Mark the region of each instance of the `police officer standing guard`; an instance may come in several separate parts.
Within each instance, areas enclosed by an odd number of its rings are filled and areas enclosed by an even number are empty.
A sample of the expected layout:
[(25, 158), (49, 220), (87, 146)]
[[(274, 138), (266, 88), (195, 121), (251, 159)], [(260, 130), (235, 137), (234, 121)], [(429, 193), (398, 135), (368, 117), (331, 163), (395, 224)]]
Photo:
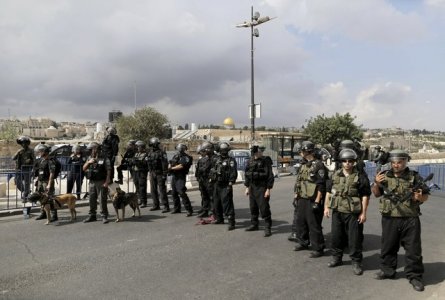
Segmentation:
[(160, 149), (160, 140), (156, 137), (154, 137), (149, 140), (149, 146), (151, 147), (151, 151), (149, 151), (147, 156), (148, 162), (150, 186), (151, 195), (153, 200), (153, 206), (150, 211), (160, 210), (160, 199), (162, 202), (163, 208), (162, 212), (165, 213), (170, 211), (169, 206), (167, 194), (166, 183), (167, 176), (168, 170), (168, 161), (166, 152)]
[(132, 162), (136, 152), (135, 140), (130, 140), (127, 144), (127, 148), (122, 158), (120, 165), (116, 168), (117, 172), (118, 180), (114, 181), (117, 183), (121, 185), (123, 184), (123, 170), (129, 170), (132, 177), (133, 177)]
[[(50, 204), (51, 216), (50, 221), (53, 222), (58, 220), (57, 211), (52, 200), (55, 190), (54, 184), (56, 167), (54, 162), (49, 157), (50, 147), (44, 144), (39, 144), (36, 148), (37, 152), (39, 156), (39, 159), (35, 166), (34, 175), (37, 179), (36, 186), (38, 192), (42, 193), (47, 192)], [(38, 220), (44, 219), (47, 217), (45, 211), (42, 206), (41, 210), (41, 214), (35, 219)]]
[(22, 199), (26, 199), (30, 193), (31, 185), (32, 171), (34, 163), (34, 151), (29, 148), (30, 144), (30, 138), (26, 136), (21, 136), (15, 141), (23, 148), (16, 152), (12, 159), (16, 161), (16, 169), (15, 180), (17, 188), (22, 194)]
[(301, 166), (298, 172), (294, 189), (297, 208), (297, 245), (294, 250), (297, 251), (308, 249), (310, 243), (313, 250), (308, 257), (315, 258), (323, 256), (325, 246), (324, 237), (322, 232), (323, 204), (326, 188), (327, 173), (326, 168), (321, 160), (314, 158), (315, 145), (310, 141), (303, 141), (301, 150), (303, 158), (307, 161)]
[(258, 230), (259, 221), (258, 218), (260, 213), (266, 224), (264, 232), (264, 236), (267, 237), (271, 236), (271, 230), (272, 222), (269, 202), (270, 198), (270, 191), (273, 187), (274, 181), (274, 175), (272, 169), (272, 161), (269, 156), (263, 156), (264, 149), (266, 148), (255, 145), (251, 147), (251, 158), (246, 166), (245, 173), (245, 180), (244, 184), (246, 187), (245, 195), (249, 196), (249, 203), (251, 215), (251, 225), (245, 231), (254, 231)]
[(187, 147), (185, 144), (179, 143), (176, 147), (177, 153), (175, 154), (170, 162), (168, 170), (172, 175), (172, 180), (171, 184), (172, 190), (172, 195), (174, 207), (172, 213), (172, 214), (181, 213), (181, 200), (187, 212), (187, 217), (193, 216), (193, 209), (189, 198), (186, 192), (187, 190), (186, 185), (186, 177), (192, 164), (193, 160), (191, 156), (186, 153)]
[[(107, 130), (107, 134), (104, 139), (102, 143), (102, 147), (101, 149), (103, 153), (103, 155), (109, 159), (111, 166), (111, 176), (109, 180), (113, 180), (114, 176), (114, 167), (115, 159), (118, 154), (119, 150), (119, 144), (120, 140), (118, 135), (116, 129), (112, 127), (107, 127), (106, 132)], [(111, 182), (108, 183), (112, 183), (112, 181)]]
[(133, 162), (134, 182), (137, 194), (138, 194), (140, 208), (147, 207), (147, 187), (148, 167), (147, 158), (146, 145), (144, 141), (138, 140), (135, 144), (137, 148), (137, 152), (134, 157)]
[(228, 229), (230, 231), (235, 229), (235, 212), (233, 200), (233, 184), (235, 184), (237, 177), (237, 164), (235, 159), (229, 156), (230, 146), (229, 142), (221, 142), (218, 146), (217, 152), (219, 153), (215, 161), (211, 171), (211, 180), (215, 184), (213, 197), (216, 219), (213, 224), (224, 224), (224, 214), (228, 219), (229, 224)]
[(375, 178), (375, 182), (372, 187), (373, 196), (380, 197), (379, 207), (382, 217), (382, 241), (380, 258), (381, 260), (380, 270), (374, 277), (379, 280), (395, 278), (397, 265), (397, 254), (401, 244), (405, 249), (405, 258), (406, 264), (404, 269), (406, 276), (413, 287), (417, 291), (424, 291), (424, 286), (422, 279), (424, 268), (422, 254), (421, 240), (420, 205), (428, 199), (429, 188), (424, 184), (422, 177), (415, 171), (408, 168), (407, 164), (409, 157), (408, 153), (402, 150), (392, 150), (389, 155), (391, 163), (391, 169), (387, 171), (383, 171), (378, 173)]
[(209, 212), (211, 212), (213, 207), (213, 196), (214, 184), (210, 180), (210, 173), (212, 168), (212, 164), (214, 160), (214, 147), (212, 143), (205, 141), (200, 146), (200, 152), (202, 156), (197, 163), (195, 174), (199, 184), (199, 188), (201, 195), (202, 203), (200, 211), (198, 213), (198, 217), (205, 218), (209, 216)]
[(335, 171), (332, 177), (332, 184), (328, 184), (324, 212), (324, 216), (329, 218), (330, 214), (330, 209), (332, 209), (332, 224), (331, 228), (332, 238), (332, 252), (333, 256), (332, 260), (328, 265), (330, 268), (342, 265), (342, 258), (344, 249), (349, 245), (349, 251), (352, 262), (353, 272), (356, 275), (362, 275), (363, 271), (361, 262), (363, 258), (362, 252), (363, 248), (363, 225), (366, 221), (366, 214), (371, 192), (369, 181), (366, 173), (359, 172), (355, 164), (357, 159), (357, 155), (353, 149), (344, 149), (339, 154), (339, 159), (342, 163), (342, 169)]
[(68, 160), (67, 165), (68, 163), (69, 169), (67, 180), (67, 193), (72, 193), (74, 185), (76, 183), (76, 189), (77, 199), (80, 199), (82, 185), (84, 176), (83, 167), (86, 161), (86, 157), (83, 154), (80, 145), (74, 145), (72, 149), (72, 153)]
[(111, 171), (111, 163), (107, 157), (100, 153), (100, 145), (95, 142), (91, 142), (87, 147), (91, 152), (89, 158), (83, 166), (83, 170), (89, 182), (89, 217), (83, 221), (84, 223), (93, 222), (97, 220), (96, 214), (98, 197), (100, 200), (102, 220), (104, 224), (108, 223), (108, 210), (107, 206), (108, 186), (110, 181)]

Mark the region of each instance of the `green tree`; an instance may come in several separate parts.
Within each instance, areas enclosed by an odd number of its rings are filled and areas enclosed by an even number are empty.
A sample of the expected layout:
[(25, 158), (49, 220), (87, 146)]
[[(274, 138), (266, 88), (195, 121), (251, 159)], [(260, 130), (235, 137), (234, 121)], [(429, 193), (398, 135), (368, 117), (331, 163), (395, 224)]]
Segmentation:
[(16, 128), (12, 122), (10, 122), (7, 121), (1, 125), (0, 128), (0, 138), (1, 140), (5, 140), (8, 143), (12, 141), (15, 141), (18, 135), (18, 131), (17, 126)]
[(363, 134), (360, 126), (354, 124), (355, 117), (353, 117), (348, 113), (341, 115), (337, 112), (334, 116), (328, 117), (324, 115), (319, 115), (314, 118), (310, 118), (306, 125), (304, 129), (304, 133), (310, 136), (311, 141), (322, 145), (334, 143), (337, 139), (341, 140), (358, 138), (361, 139)]
[(134, 114), (127, 116), (123, 116), (118, 119), (116, 123), (117, 131), (122, 143), (125, 144), (131, 139), (137, 140), (141, 140), (147, 143), (151, 137), (157, 137), (160, 139), (169, 137), (165, 129), (168, 122), (168, 118), (153, 108), (146, 106), (146, 107), (136, 110)]

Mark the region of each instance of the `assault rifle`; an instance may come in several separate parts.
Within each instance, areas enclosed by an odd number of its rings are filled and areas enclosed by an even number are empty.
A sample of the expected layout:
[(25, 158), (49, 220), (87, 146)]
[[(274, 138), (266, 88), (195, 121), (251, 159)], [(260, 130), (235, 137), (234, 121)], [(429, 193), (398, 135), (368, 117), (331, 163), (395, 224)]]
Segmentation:
[(419, 182), (409, 191), (404, 195), (403, 196), (399, 195), (397, 195), (392, 191), (388, 189), (388, 187), (383, 186), (384, 195), (385, 195), (394, 203), (401, 203), (403, 202), (411, 199), (415, 191), (421, 190), (424, 192), (429, 192), (429, 188), (425, 183), (429, 181), (434, 177), (434, 173), (430, 173), (427, 177)]

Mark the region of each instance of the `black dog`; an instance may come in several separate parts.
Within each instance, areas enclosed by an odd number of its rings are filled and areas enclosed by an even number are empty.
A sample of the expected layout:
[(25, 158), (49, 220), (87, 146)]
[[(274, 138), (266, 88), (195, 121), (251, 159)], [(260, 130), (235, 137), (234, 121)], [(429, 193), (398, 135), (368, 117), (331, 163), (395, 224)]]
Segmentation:
[[(135, 217), (136, 210), (137, 208), (139, 217), (141, 216), (140, 210), (138, 202), (138, 197), (136, 193), (127, 193), (123, 191), (119, 188), (117, 188), (115, 193), (113, 194), (112, 198), (112, 202), (115, 209), (117, 218), (115, 222), (117, 222), (124, 221), (125, 215), (125, 206), (129, 205), (133, 210), (133, 212), (134, 212), (132, 217)], [(119, 218), (119, 214), (118, 210), (121, 209), (122, 211), (122, 218)]]

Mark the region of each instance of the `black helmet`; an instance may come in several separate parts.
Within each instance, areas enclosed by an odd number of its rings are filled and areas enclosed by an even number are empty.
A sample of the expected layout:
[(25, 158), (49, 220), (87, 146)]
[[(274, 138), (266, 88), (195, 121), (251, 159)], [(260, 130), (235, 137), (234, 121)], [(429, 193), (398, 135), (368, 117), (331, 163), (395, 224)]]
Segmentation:
[(117, 134), (117, 132), (115, 128), (113, 127), (109, 127), (106, 129), (109, 134), (113, 135)]
[(389, 159), (392, 161), (398, 160), (405, 159), (409, 160), (410, 156), (409, 155), (406, 151), (398, 149), (390, 151), (389, 155)]
[(49, 153), (50, 151), (50, 147), (45, 144), (38, 144), (35, 149), (36, 153), (37, 152)]
[(179, 143), (178, 145), (177, 143), (176, 150), (181, 153), (182, 153), (186, 151), (187, 149), (188, 151), (188, 149), (187, 145), (183, 144), (184, 143)]
[(231, 147), (229, 143), (227, 142), (220, 142), (218, 145), (218, 152), (221, 154), (228, 154), (231, 149)]
[(140, 147), (145, 148), (146, 146), (145, 142), (144, 142), (140, 140), (136, 141), (135, 145), (138, 147)]
[(354, 162), (357, 158), (357, 155), (355, 151), (351, 149), (344, 149), (340, 151), (339, 155), (339, 159), (342, 160), (354, 160)]
[(25, 145), (29, 145), (30, 143), (31, 142), (29, 137), (27, 136), (21, 136), (19, 137), (18, 137), (16, 141), (18, 143), (16, 144)]
[(310, 141), (304, 141), (301, 146), (301, 150), (307, 152), (313, 152), (315, 149), (315, 144)]
[(340, 148), (343, 149), (353, 149), (354, 147), (354, 142), (351, 140), (343, 140), (340, 144)]
[(101, 146), (96, 142), (90, 142), (87, 147), (88, 150), (91, 150), (95, 148), (96, 149), (97, 149)]
[(255, 144), (250, 147), (251, 154), (254, 154), (258, 152), (264, 152), (265, 148), (263, 145), (257, 144)]
[(376, 150), (381, 150), (381, 146), (378, 145), (374, 147)]
[(208, 153), (213, 153), (214, 151), (214, 145), (210, 142), (207, 141), (203, 142), (201, 146), (203, 150), (204, 150)]
[(149, 141), (149, 146), (154, 147), (158, 147), (160, 143), (160, 140), (156, 137), (152, 137)]

